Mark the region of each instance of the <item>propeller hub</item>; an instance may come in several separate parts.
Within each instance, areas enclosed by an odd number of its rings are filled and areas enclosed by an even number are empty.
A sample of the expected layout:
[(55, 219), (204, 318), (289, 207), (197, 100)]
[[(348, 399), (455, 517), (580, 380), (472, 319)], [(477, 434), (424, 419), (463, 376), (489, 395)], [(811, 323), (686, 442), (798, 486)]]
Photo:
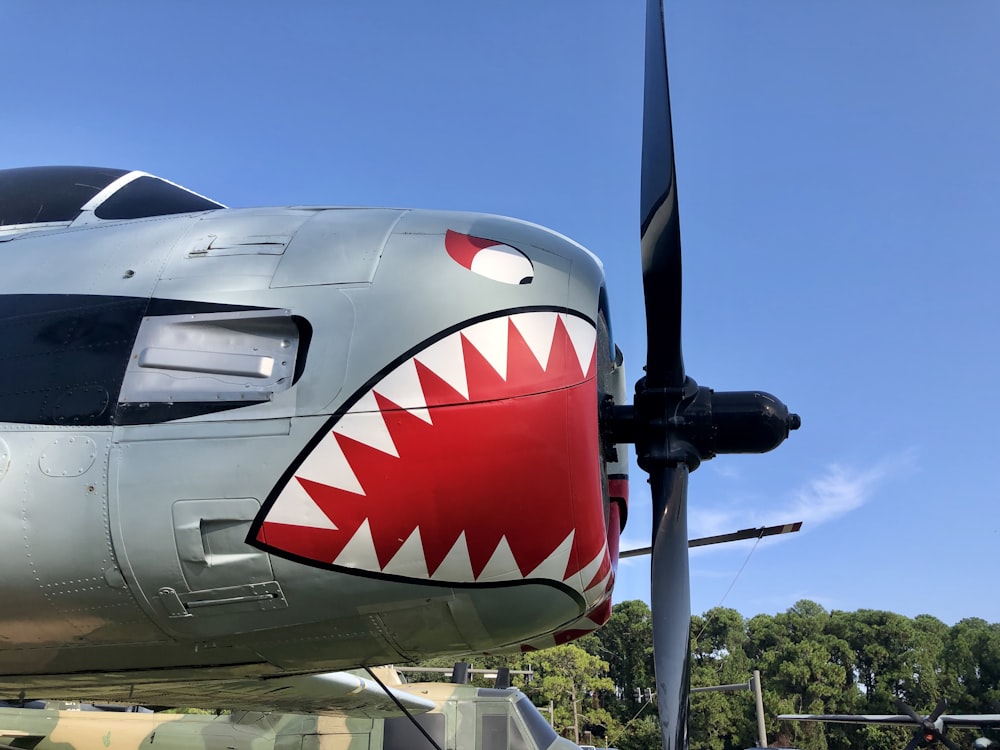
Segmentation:
[(773, 395), (760, 391), (716, 392), (687, 378), (681, 387), (650, 387), (644, 377), (637, 383), (634, 406), (605, 405), (602, 422), (606, 443), (635, 443), (638, 466), (647, 471), (654, 467), (684, 464), (693, 472), (702, 462), (719, 454), (738, 453), (764, 453), (778, 447), (792, 431), (801, 427), (801, 419)]

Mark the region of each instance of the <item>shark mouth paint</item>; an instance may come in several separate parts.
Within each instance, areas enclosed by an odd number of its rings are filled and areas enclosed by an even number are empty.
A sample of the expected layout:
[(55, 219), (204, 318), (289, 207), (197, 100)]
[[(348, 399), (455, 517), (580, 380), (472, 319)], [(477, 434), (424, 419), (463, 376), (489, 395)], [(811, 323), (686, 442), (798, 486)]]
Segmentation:
[(596, 333), (593, 322), (567, 311), (532, 309), (478, 320), (431, 341), (391, 367), (347, 402), (348, 408), (333, 417), (270, 496), (247, 538), (251, 544), (307, 564), (373, 575), (452, 585), (496, 585), (533, 580), (557, 582), (583, 594), (589, 606), (605, 595), (613, 578), (606, 536), (597, 414)]

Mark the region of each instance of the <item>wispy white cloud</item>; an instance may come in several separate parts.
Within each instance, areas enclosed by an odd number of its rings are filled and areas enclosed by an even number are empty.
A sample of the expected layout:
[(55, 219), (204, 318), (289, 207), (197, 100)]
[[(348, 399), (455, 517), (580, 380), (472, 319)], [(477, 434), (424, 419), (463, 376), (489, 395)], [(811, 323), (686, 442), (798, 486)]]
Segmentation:
[(719, 462), (714, 462), (709, 464), (713, 472), (724, 479), (742, 479), (743, 473), (731, 463)]
[[(869, 467), (858, 467), (841, 463), (829, 464), (815, 477), (783, 495), (777, 503), (770, 498), (764, 503), (759, 495), (731, 495), (726, 502), (707, 506), (700, 500), (689, 503), (688, 520), (689, 539), (729, 533), (740, 529), (803, 521), (803, 532), (808, 533), (820, 526), (859, 509), (878, 495), (881, 487), (896, 477), (910, 475), (915, 469), (915, 454), (911, 450), (887, 456)], [(627, 550), (646, 547), (650, 544), (648, 525), (638, 521), (649, 511), (633, 507), (629, 525), (620, 541), (620, 549)], [(721, 551), (754, 546), (756, 539), (722, 545), (704, 546), (691, 549), (692, 557), (704, 559)], [(638, 570), (648, 568), (648, 557), (634, 557), (620, 560), (621, 570)], [(764, 544), (785, 542), (789, 537), (776, 536), (763, 540)], [(705, 575), (705, 569), (692, 570), (692, 575)], [(648, 499), (634, 497), (633, 501), (643, 501), (648, 506)]]
[(742, 528), (791, 522), (801, 520), (807, 530), (836, 519), (861, 507), (877, 494), (878, 487), (895, 476), (912, 473), (915, 463), (912, 451), (890, 455), (866, 469), (840, 464), (829, 464), (821, 474), (789, 493), (784, 501), (762, 509), (759, 503), (746, 498), (735, 500), (725, 506), (691, 508), (689, 516), (689, 530), (692, 537), (707, 536), (730, 532)]
[(897, 474), (912, 472), (914, 465), (913, 452), (906, 452), (885, 458), (870, 468), (862, 470), (837, 464), (830, 465), (822, 475), (810, 481), (803, 487), (793, 493), (793, 500), (783, 512), (788, 513), (811, 525), (817, 525), (840, 517), (864, 505), (871, 497), (880, 484)]

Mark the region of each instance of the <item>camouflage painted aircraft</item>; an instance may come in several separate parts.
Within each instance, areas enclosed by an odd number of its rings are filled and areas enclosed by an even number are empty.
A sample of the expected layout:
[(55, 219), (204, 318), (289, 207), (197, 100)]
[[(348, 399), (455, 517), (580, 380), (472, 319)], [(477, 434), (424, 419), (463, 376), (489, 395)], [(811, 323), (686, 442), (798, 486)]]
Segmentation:
[[(452, 748), (467, 750), (575, 750), (578, 746), (558, 736), (525, 695), (515, 688), (488, 689), (441, 683), (393, 684), (392, 695), (406, 705), (413, 716), (404, 716), (376, 685), (362, 692), (351, 711), (341, 716), (312, 715), (240, 711), (219, 715), (199, 715), (46, 708), (0, 708), (0, 747), (28, 750), (140, 750), (151, 747), (160, 750), (414, 750)], [(355, 677), (360, 684), (369, 681)]]
[(680, 243), (661, 2), (648, 0), (640, 240), (648, 333), (646, 372), (628, 405), (621, 353), (613, 343), (603, 266), (592, 253), (558, 233), (518, 220), (483, 214), (372, 208), (232, 208), (140, 171), (79, 167), (37, 167), (0, 171), (0, 337), (0, 571), (0, 694), (211, 707), (222, 705), (292, 711), (331, 708), (337, 696), (313, 673), (454, 654), (537, 648), (571, 640), (608, 619), (627, 498), (627, 446), (635, 442), (639, 465), (649, 473), (653, 499), (652, 598), (660, 712), (669, 747), (684, 747), (686, 734), (689, 598), (686, 505), (688, 473), (718, 453), (770, 451), (800, 423), (777, 398), (758, 391), (718, 393), (686, 377), (680, 345)]

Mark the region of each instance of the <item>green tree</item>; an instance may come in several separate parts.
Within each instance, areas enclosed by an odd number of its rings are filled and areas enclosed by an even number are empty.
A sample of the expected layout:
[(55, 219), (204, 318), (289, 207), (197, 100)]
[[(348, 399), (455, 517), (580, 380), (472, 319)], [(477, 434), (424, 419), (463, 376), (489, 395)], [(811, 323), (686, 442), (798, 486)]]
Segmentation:
[(1000, 625), (990, 624), (980, 618), (968, 618), (962, 620), (950, 629), (945, 640), (944, 655), (945, 671), (948, 677), (953, 712), (996, 712), (1000, 702)]
[(913, 619), (913, 644), (911, 658), (911, 670), (903, 679), (901, 687), (902, 699), (911, 706), (933, 707), (941, 697), (948, 698), (951, 703), (953, 699), (947, 676), (944, 669), (945, 660), (944, 651), (949, 629), (947, 625), (930, 615), (922, 614)]
[(831, 626), (834, 634), (846, 641), (854, 653), (854, 672), (864, 694), (866, 712), (895, 712), (894, 700), (906, 698), (906, 687), (915, 684), (913, 680), (917, 638), (912, 621), (904, 616), (885, 611), (864, 609), (851, 613), (836, 613)]
[[(950, 713), (995, 713), (1000, 711), (1000, 626), (972, 617), (950, 627), (928, 614), (911, 618), (880, 610), (828, 611), (814, 601), (802, 600), (783, 613), (758, 615), (746, 620), (737, 611), (720, 607), (691, 618), (691, 686), (745, 683), (756, 668), (762, 675), (767, 734), (773, 742), (809, 750), (897, 750), (908, 743), (913, 732), (900, 727), (778, 723), (779, 713), (896, 713), (894, 701), (899, 698), (923, 713), (930, 712), (940, 697), (948, 698)], [(534, 670), (534, 681), (514, 680), (543, 710), (552, 700), (557, 731), (577, 740), (586, 729), (622, 750), (658, 750), (661, 742), (655, 704), (635, 700), (635, 690), (654, 686), (650, 607), (640, 601), (626, 601), (615, 606), (608, 624), (570, 645), (538, 652), (475, 658), (475, 666)], [(739, 750), (756, 744), (756, 717), (751, 693), (701, 693), (691, 697), (690, 744), (692, 750)], [(968, 739), (959, 733), (953, 738), (962, 744)], [(451, 666), (452, 660), (439, 660), (442, 666)]]
[(609, 711), (601, 706), (599, 695), (600, 691), (613, 691), (614, 683), (607, 675), (608, 667), (607, 662), (589, 653), (576, 644), (567, 644), (531, 653), (526, 658), (536, 673), (534, 678), (525, 691), (537, 705), (553, 704), (553, 723), (556, 731), (578, 743), (583, 730), (590, 729), (601, 736), (605, 736), (618, 727)]
[(853, 670), (854, 657), (850, 645), (831, 630), (837, 613), (831, 614), (814, 602), (802, 600), (785, 612), (774, 617), (758, 616), (750, 621), (747, 651), (753, 663), (757, 664), (763, 675), (765, 713), (769, 735), (788, 739), (793, 745), (811, 750), (842, 750), (853, 746), (852, 729), (841, 726), (825, 727), (820, 724), (797, 724), (779, 725), (775, 717), (781, 713), (847, 713), (856, 710), (859, 697)]
[(643, 712), (630, 721), (610, 743), (621, 750), (659, 750), (663, 747), (660, 726), (655, 704), (648, 703), (643, 705)]
[[(692, 662), (691, 683), (694, 688), (736, 684), (748, 684), (753, 668), (745, 648), (748, 639), (745, 620), (735, 609), (715, 608), (701, 616), (692, 618)], [(737, 750), (756, 745), (756, 723), (754, 717), (754, 704), (751, 692), (717, 692), (692, 693), (689, 729), (691, 747), (697, 750)]]
[(622, 722), (627, 721), (636, 713), (645, 701), (645, 697), (637, 698), (637, 690), (644, 695), (646, 688), (653, 689), (655, 682), (652, 654), (652, 618), (649, 606), (641, 600), (628, 600), (614, 606), (610, 620), (592, 636), (579, 643), (591, 653), (606, 661), (609, 666), (609, 675), (615, 687), (606, 704), (616, 719)]

